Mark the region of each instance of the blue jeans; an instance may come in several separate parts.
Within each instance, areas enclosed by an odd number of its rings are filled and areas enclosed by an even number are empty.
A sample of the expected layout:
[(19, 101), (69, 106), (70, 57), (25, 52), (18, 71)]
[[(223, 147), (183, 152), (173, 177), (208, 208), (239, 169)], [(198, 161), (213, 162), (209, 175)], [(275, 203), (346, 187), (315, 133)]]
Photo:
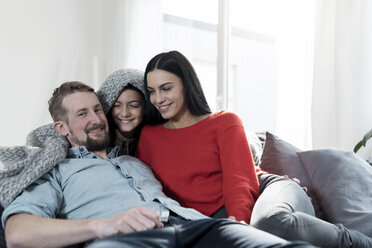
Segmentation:
[(255, 204), (252, 214), (251, 221), (252, 226), (288, 240), (303, 240), (317, 246), (326, 247), (351, 247), (349, 232), (341, 225), (335, 225), (315, 217), (314, 209), (307, 195), (299, 185), (291, 180), (272, 174), (264, 174), (260, 176), (260, 185), (262, 185), (262, 191), (258, 199)]
[(96, 240), (87, 247), (90, 248), (101, 248), (105, 247), (114, 248), (137, 248), (139, 247), (144, 248), (149, 247), (153, 248), (157, 247), (162, 248), (190, 247), (199, 248), (205, 247), (224, 248), (232, 248), (268, 247), (314, 247), (303, 242), (290, 242), (265, 232), (261, 231), (250, 226), (226, 219), (205, 219), (190, 221), (181, 221), (173, 219), (163, 228), (155, 229), (147, 231), (129, 233), (116, 235), (108, 238)]

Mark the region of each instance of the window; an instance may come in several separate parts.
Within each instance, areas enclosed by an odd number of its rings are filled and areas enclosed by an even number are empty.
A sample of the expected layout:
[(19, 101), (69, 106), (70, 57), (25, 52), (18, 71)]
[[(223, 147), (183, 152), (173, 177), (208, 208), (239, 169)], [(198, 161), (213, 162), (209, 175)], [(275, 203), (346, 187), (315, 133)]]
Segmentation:
[[(228, 71), (227, 102), (224, 107), (237, 113), (242, 119), (247, 129), (253, 131), (269, 130), (302, 148), (310, 148), (311, 144), (310, 123), (310, 113), (312, 70), (312, 57), (314, 25), (315, 1), (299, 0), (239, 0), (229, 1), (225, 0), (229, 3), (228, 17), (230, 26), (228, 61)], [(218, 1), (162, 0), (163, 14), (163, 50), (179, 50), (187, 56), (195, 67), (198, 74), (208, 101), (213, 111), (219, 110), (219, 100), (217, 96), (217, 60), (218, 50), (217, 46), (218, 32)]]
[(212, 0), (201, 1), (193, 0), (163, 0), (162, 4), (163, 10), (163, 49), (166, 51), (173, 50), (177, 50), (184, 54), (190, 61), (193, 65), (198, 75), (208, 102), (213, 112), (216, 111), (217, 107), (216, 97), (217, 93), (217, 72), (216, 68), (217, 54), (217, 34), (218, 12), (218, 1)]

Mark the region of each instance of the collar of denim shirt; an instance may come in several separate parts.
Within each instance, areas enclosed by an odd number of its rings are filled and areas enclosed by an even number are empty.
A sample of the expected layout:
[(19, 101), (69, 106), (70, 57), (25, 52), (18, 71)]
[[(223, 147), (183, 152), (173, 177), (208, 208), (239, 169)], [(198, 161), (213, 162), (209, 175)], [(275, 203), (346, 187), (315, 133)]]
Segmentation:
[[(75, 147), (71, 147), (68, 152), (67, 158), (99, 158), (95, 153), (91, 152), (89, 152), (85, 146), (77, 146)], [(107, 159), (117, 158), (120, 150), (120, 148), (119, 146), (115, 146), (107, 149), (108, 151)]]

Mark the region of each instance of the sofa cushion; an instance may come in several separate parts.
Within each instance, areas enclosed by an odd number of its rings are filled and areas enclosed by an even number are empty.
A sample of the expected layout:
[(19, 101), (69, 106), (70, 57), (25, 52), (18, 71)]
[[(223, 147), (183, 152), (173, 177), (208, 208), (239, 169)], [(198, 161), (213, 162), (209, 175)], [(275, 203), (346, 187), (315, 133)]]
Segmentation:
[(372, 167), (365, 161), (360, 159), (354, 152), (336, 149), (321, 149), (299, 152), (298, 155), (304, 165), (319, 203), (322, 208), (327, 219), (333, 223), (341, 223), (348, 228), (357, 230), (369, 236), (372, 236)]
[(300, 149), (285, 141), (270, 133), (271, 132), (266, 132), (266, 138), (261, 160), (260, 168), (266, 172), (278, 175), (287, 175), (291, 178), (296, 178), (300, 180), (300, 185), (308, 188), (308, 192), (309, 197), (311, 197), (315, 212), (316, 216), (320, 218), (324, 219), (323, 213), (318, 203), (313, 189), (309, 178), (301, 161), (296, 153), (301, 151)]

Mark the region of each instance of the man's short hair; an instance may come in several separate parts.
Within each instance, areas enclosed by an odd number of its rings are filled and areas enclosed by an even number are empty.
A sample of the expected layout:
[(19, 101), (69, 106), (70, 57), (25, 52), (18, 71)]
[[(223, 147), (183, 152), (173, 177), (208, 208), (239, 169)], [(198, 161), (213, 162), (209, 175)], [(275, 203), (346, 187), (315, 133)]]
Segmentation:
[(49, 106), (49, 111), (51, 115), (54, 122), (59, 121), (69, 121), (67, 120), (66, 119), (66, 115), (67, 111), (62, 105), (62, 101), (66, 96), (76, 92), (90, 92), (95, 93), (95, 92), (93, 88), (81, 82), (77, 81), (69, 81), (71, 82), (66, 82), (54, 90), (52, 97), (50, 98), (48, 102)]

